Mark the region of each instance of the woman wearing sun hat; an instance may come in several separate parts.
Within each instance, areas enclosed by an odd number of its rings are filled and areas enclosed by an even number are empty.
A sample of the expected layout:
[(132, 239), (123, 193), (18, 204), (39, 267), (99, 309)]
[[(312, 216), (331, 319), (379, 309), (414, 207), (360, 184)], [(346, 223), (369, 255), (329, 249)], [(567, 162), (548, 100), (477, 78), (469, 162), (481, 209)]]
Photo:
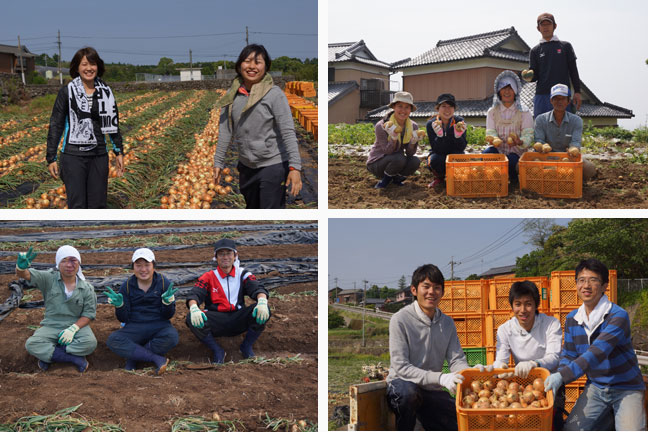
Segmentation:
[(375, 126), (376, 139), (369, 153), (366, 168), (380, 180), (375, 187), (380, 189), (386, 187), (391, 183), (398, 186), (402, 186), (405, 179), (416, 171), (420, 165), (420, 159), (416, 156), (417, 144), (425, 135), (424, 131), (419, 131), (418, 124), (409, 118), (411, 113), (417, 109), (413, 102), (413, 96), (407, 92), (397, 92), (389, 106), (393, 109), (384, 116)]

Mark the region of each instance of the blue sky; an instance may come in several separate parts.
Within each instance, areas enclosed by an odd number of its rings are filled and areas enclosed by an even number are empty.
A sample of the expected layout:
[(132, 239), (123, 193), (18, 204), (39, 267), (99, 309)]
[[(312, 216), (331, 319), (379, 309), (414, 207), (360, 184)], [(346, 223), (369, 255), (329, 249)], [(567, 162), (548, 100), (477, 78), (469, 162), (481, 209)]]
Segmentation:
[(410, 0), (389, 11), (395, 3), (385, 0), (374, 0), (369, 8), (363, 1), (328, 0), (328, 42), (348, 42), (363, 39), (379, 60), (390, 62), (419, 55), (431, 49), (439, 41), (515, 27), (522, 39), (532, 48), (539, 42), (540, 34), (536, 28), (536, 17), (543, 12), (553, 13), (558, 24), (555, 34), (561, 39), (571, 42), (575, 50), (581, 80), (589, 87), (600, 100), (633, 110), (635, 118), (619, 121), (620, 126), (632, 129), (648, 123), (648, 66), (645, 62), (648, 56), (645, 46), (648, 39), (648, 1), (624, 0), (620, 1), (596, 0), (585, 1), (545, 0), (541, 2), (523, 2), (516, 0), (500, 0), (493, 2), (478, 0), (463, 0), (459, 2), (432, 2), (425, 0)]
[(18, 35), (31, 52), (52, 54), (58, 51), (56, 43), (57, 31), (61, 30), (62, 58), (69, 61), (78, 49), (87, 45), (95, 47), (104, 61), (138, 64), (157, 64), (161, 56), (171, 57), (175, 62), (189, 62), (189, 49), (193, 51), (193, 61), (235, 60), (245, 43), (245, 26), (249, 28), (249, 42), (264, 44), (272, 58), (286, 56), (304, 59), (317, 57), (317, 0), (284, 0), (273, 2), (254, 0), (222, 1), (195, 0), (175, 1), (171, 0), (139, 1), (114, 0), (84, 2), (31, 0), (27, 2), (12, 1), (3, 2), (0, 32), (0, 44), (16, 45)]
[[(523, 255), (536, 248), (524, 243), (529, 240), (519, 227), (523, 219), (509, 218), (466, 218), (444, 219), (438, 218), (416, 219), (376, 218), (362, 219), (330, 218), (328, 225), (328, 270), (329, 288), (333, 287), (337, 277), (339, 287), (351, 289), (355, 280), (357, 289), (362, 288), (364, 278), (369, 281), (369, 286), (374, 284), (396, 288), (398, 279), (405, 274), (408, 283), (415, 268), (423, 264), (433, 263), (440, 268), (445, 278), (451, 278), (450, 261), (461, 262), (455, 268), (455, 276), (464, 278), (473, 273), (479, 274), (491, 268), (515, 264), (515, 258)], [(566, 226), (570, 219), (554, 219), (554, 223)], [(506, 240), (498, 244), (497, 240)]]

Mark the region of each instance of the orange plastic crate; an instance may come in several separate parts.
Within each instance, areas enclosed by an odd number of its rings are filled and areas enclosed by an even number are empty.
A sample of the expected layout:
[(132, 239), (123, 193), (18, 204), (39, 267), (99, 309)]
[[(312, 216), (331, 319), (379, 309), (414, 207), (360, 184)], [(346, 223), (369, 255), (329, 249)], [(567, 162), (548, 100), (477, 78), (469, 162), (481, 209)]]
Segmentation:
[(484, 318), (483, 314), (454, 313), (452, 314), (446, 314), (453, 318), (460, 343), (463, 348), (472, 347), (483, 347), (485, 343)]
[(582, 198), (582, 159), (580, 154), (575, 162), (561, 160), (569, 155), (565, 152), (553, 152), (549, 153), (525, 152), (519, 160), (519, 180), (521, 189), (535, 192), (545, 197), (558, 198)]
[(565, 386), (565, 410), (570, 413), (578, 399), (578, 398), (583, 391), (585, 387), (587, 379), (585, 375), (577, 380)]
[(454, 196), (471, 198), (478, 197), (502, 197), (508, 195), (508, 158), (502, 154), (449, 154), (446, 159), (446, 191), (448, 196)]
[[(489, 365), (493, 364), (496, 358), (496, 346), (490, 346), (486, 347), (486, 360), (488, 365)], [(515, 364), (512, 355), (509, 356), (509, 361), (508, 363), (509, 367), (514, 368)]]
[(444, 294), (439, 304), (439, 308), (446, 314), (455, 313), (480, 313), (485, 312), (488, 308), (488, 282), (485, 280), (470, 280), (468, 281), (446, 281), (444, 285)]
[(513, 315), (512, 311), (509, 307), (509, 311), (488, 311), (485, 316), (485, 320), (486, 346), (496, 346), (497, 338), (497, 329), (503, 324), (510, 319)]
[[(583, 303), (578, 297), (575, 278), (575, 271), (571, 270), (569, 271), (556, 271), (551, 273), (550, 286), (551, 286), (550, 295), (550, 305), (552, 310), (557, 309), (564, 308), (572, 306), (572, 310)], [(609, 270), (608, 279), (608, 286), (605, 292), (611, 302), (617, 303), (617, 270)]]
[[(468, 409), (461, 406), (461, 396), (456, 398), (456, 407), (459, 431), (482, 430), (500, 431), (505, 430), (552, 430), (552, 422), (554, 397), (552, 392), (548, 392), (546, 396), (549, 405), (543, 408), (507, 409)], [(484, 381), (496, 374), (515, 371), (513, 369), (496, 369), (492, 372), (481, 372), (475, 369), (466, 369), (460, 373), (465, 377), (463, 382), (458, 384), (457, 395), (462, 395), (465, 388), (470, 388), (471, 381), (476, 380)], [(518, 382), (522, 387), (531, 384), (537, 378), (546, 379), (550, 373), (546, 368), (533, 368), (525, 380), (515, 376), (507, 380)]]
[(511, 307), (509, 300), (509, 293), (511, 285), (515, 282), (519, 282), (527, 280), (534, 283), (538, 288), (540, 295), (540, 299), (539, 312), (546, 313), (550, 311), (549, 302), (549, 278), (545, 277), (521, 277), (517, 278), (496, 278), (488, 280), (489, 284), (489, 310), (494, 311), (510, 311)]

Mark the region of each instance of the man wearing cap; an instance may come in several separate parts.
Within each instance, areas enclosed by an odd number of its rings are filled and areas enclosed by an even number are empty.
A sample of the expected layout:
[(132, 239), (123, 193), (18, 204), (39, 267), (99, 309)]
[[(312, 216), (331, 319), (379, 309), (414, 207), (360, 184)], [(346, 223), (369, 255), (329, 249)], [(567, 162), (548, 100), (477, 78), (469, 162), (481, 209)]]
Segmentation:
[[(578, 115), (567, 112), (567, 107), (570, 101), (569, 96), (569, 90), (567, 86), (563, 84), (556, 84), (551, 89), (551, 102), (553, 110), (540, 115), (535, 120), (534, 132), (536, 141), (542, 143), (548, 143), (551, 147), (551, 151), (556, 152), (568, 152), (571, 158), (577, 158), (580, 153), (583, 124), (582, 120)], [(583, 164), (583, 180), (587, 180), (593, 177), (596, 173), (596, 168), (593, 163), (581, 157)]]
[[(231, 337), (247, 332), (240, 348), (244, 358), (255, 357), (252, 347), (261, 334), (271, 314), (268, 305), (268, 291), (259, 284), (253, 274), (240, 266), (235, 241), (228, 239), (222, 239), (215, 243), (215, 257), (217, 268), (202, 275), (198, 280), (187, 297), (187, 305), (190, 311), (186, 319), (186, 324), (195, 336), (212, 351), (212, 363), (224, 363), (226, 353), (217, 343), (213, 337)], [(245, 295), (255, 300), (255, 304), (245, 306)], [(200, 304), (204, 304), (204, 309), (200, 309)]]
[(427, 159), (427, 165), (433, 175), (433, 181), (427, 186), (433, 188), (441, 185), (445, 179), (445, 166), (447, 154), (463, 154), (467, 144), (466, 133), (466, 125), (463, 118), (454, 114), (456, 107), (455, 97), (452, 94), (446, 93), (440, 95), (437, 100), (435, 108), (438, 113), (436, 117), (432, 116), (426, 124), (426, 127), (430, 142), (431, 150)]
[[(530, 82), (537, 82), (534, 100), (534, 118), (552, 109), (550, 102), (550, 90), (556, 84), (563, 84), (569, 87), (570, 81), (574, 91), (575, 110), (579, 110), (582, 102), (580, 91), (581, 84), (576, 63), (576, 56), (572, 45), (568, 42), (559, 40), (554, 33), (557, 26), (554, 16), (549, 13), (541, 13), (537, 19), (537, 29), (543, 35), (539, 44), (532, 48), (529, 55), (529, 69), (522, 70), (522, 78)], [(575, 112), (572, 107), (571, 111)]]
[(178, 333), (169, 320), (174, 316), (176, 307), (174, 294), (178, 291), (166, 277), (155, 271), (156, 262), (153, 251), (147, 248), (140, 248), (133, 253), (132, 260), (133, 275), (122, 284), (118, 294), (109, 288), (106, 293), (109, 303), (115, 306), (116, 317), (124, 326), (110, 335), (107, 341), (108, 347), (116, 354), (127, 359), (125, 369), (134, 370), (138, 362), (147, 362), (155, 364), (157, 375), (164, 373), (170, 360), (164, 355), (179, 343)]
[(397, 92), (389, 106), (393, 109), (375, 125), (375, 142), (370, 150), (366, 168), (380, 180), (374, 187), (379, 189), (387, 187), (391, 183), (397, 186), (403, 186), (403, 181), (417, 170), (420, 165), (420, 159), (416, 156), (417, 144), (425, 135), (425, 131), (419, 131), (418, 124), (409, 118), (410, 114), (417, 109), (413, 102), (413, 96), (407, 92)]
[(98, 344), (89, 324), (96, 317), (96, 297), (93, 286), (86, 281), (81, 269), (81, 258), (79, 252), (70, 245), (59, 247), (56, 254), (56, 268), (42, 271), (30, 268), (31, 262), (37, 255), (30, 246), (28, 252), (19, 254), (16, 265), (16, 275), (30, 282), (42, 292), (45, 305), (45, 314), (40, 326), (26, 342), (25, 347), (30, 354), (38, 358), (38, 365), (41, 370), (48, 370), (52, 363), (71, 363), (76, 366), (79, 372), (85, 372), (89, 365), (85, 357), (93, 352)]
[(520, 80), (514, 72), (507, 70), (500, 73), (495, 80), (494, 87), (493, 106), (487, 111), (486, 122), (486, 141), (490, 144), (482, 153), (498, 153), (507, 155), (509, 166), (509, 179), (513, 182), (518, 180), (517, 168), (520, 157), (526, 152), (533, 139), (533, 117), (527, 108), (522, 106), (519, 95), (522, 87)]

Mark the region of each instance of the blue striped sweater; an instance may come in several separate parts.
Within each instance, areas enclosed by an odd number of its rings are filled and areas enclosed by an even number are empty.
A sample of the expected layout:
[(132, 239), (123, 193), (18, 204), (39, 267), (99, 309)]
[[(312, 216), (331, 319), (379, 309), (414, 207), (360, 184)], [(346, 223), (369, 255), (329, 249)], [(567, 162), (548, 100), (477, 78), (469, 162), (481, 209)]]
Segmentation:
[(619, 390), (644, 390), (644, 384), (630, 337), (630, 322), (628, 314), (624, 309), (613, 303), (611, 309), (605, 316), (603, 321), (596, 329), (589, 339), (584, 329), (574, 318), (578, 310), (574, 310), (567, 315), (565, 323), (564, 342), (560, 358), (559, 371), (565, 384), (572, 382), (585, 374), (592, 383), (601, 388), (606, 387), (612, 387)]

